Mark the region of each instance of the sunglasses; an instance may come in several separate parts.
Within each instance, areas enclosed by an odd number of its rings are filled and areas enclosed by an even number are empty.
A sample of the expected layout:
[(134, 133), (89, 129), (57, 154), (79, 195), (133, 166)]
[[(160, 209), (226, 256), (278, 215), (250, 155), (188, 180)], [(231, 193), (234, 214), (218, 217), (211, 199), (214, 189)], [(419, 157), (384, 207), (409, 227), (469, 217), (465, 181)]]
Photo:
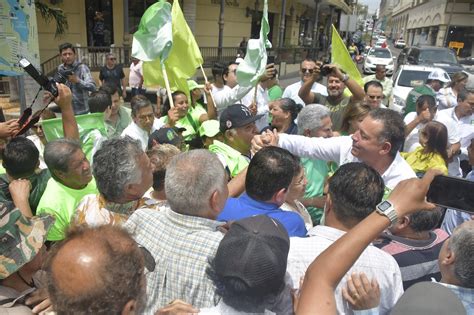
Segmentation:
[(383, 96), (379, 96), (369, 95), (367, 96), (371, 99), (377, 99), (378, 100), (383, 98)]
[(304, 68), (302, 68), (301, 71), (303, 73), (308, 73), (312, 74), (314, 71), (314, 69)]

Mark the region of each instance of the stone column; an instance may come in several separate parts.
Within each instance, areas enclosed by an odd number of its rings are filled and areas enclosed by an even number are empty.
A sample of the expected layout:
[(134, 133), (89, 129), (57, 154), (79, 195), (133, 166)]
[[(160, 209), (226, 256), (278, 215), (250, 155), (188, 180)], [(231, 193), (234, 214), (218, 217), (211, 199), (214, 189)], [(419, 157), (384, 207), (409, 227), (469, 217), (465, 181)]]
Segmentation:
[(447, 26), (445, 25), (440, 25), (439, 28), (437, 36), (435, 45), (439, 47), (447, 47), (447, 43), (444, 43), (444, 39), (447, 31)]
[(195, 30), (196, 10), (196, 0), (185, 0), (183, 4), (183, 14), (189, 27), (193, 33), (194, 35)]

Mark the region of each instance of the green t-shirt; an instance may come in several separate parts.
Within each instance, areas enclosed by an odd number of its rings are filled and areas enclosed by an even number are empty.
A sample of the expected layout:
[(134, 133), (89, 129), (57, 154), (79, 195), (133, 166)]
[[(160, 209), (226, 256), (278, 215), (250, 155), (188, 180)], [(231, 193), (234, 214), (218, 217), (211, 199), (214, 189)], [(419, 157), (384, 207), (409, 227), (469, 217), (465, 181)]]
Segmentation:
[[(328, 162), (320, 160), (314, 159), (305, 158), (301, 158), (301, 162), (303, 165), (305, 170), (307, 181), (306, 191), (304, 197), (305, 198), (321, 197), (323, 194), (325, 179), (327, 177), (330, 170), (328, 166)], [(306, 207), (310, 215), (312, 220), (315, 225), (319, 223), (323, 214), (323, 209), (312, 207)]]
[[(194, 127), (192, 123), (190, 122), (188, 117), (190, 117), (189, 112), (188, 115), (187, 115), (176, 122), (175, 127), (180, 128), (184, 128), (186, 129), (182, 134), (185, 142), (193, 139), (198, 133), (198, 132)], [(167, 124), (168, 122), (168, 116), (164, 116), (160, 118), (160, 120), (163, 124)]]
[(209, 151), (218, 154), (224, 158), (228, 169), (232, 178), (239, 174), (243, 170), (249, 165), (249, 161), (238, 151), (234, 149), (228, 145), (217, 140), (214, 140), (213, 143), (209, 147)]
[(281, 98), (283, 94), (283, 92), (282, 88), (278, 85), (275, 85), (269, 89), (268, 88), (268, 92), (269, 100), (272, 101), (276, 100)]
[(409, 93), (406, 100), (406, 105), (404, 111), (404, 115), (409, 114), (407, 113), (416, 111), (416, 102), (419, 97), (423, 95), (430, 95), (434, 97), (436, 100), (436, 94), (434, 90), (430, 87), (426, 85), (424, 85), (412, 89)]
[(315, 93), (314, 103), (318, 104), (322, 104), (326, 106), (330, 110), (330, 114), (331, 120), (333, 124), (333, 130), (338, 131), (341, 129), (342, 125), (343, 116), (351, 101), (351, 97), (346, 97), (342, 98), (341, 102), (337, 104), (332, 104), (328, 101), (327, 97), (319, 93)]
[(125, 128), (132, 122), (131, 113), (131, 109), (128, 108), (123, 106), (120, 106), (118, 113), (119, 117), (115, 124), (111, 122), (106, 120), (105, 122), (107, 129), (107, 134), (108, 138), (110, 138), (116, 136), (121, 136), (122, 133)]
[(86, 187), (80, 190), (71, 189), (51, 178), (48, 182), (47, 186), (39, 203), (37, 210), (37, 215), (44, 213), (52, 214), (55, 218), (55, 221), (47, 236), (47, 240), (54, 241), (59, 241), (65, 238), (65, 232), (69, 226), (76, 207), (84, 196), (90, 194), (97, 194), (96, 182), (93, 178)]
[(207, 114), (207, 112), (203, 104), (202, 104), (198, 102), (195, 105), (195, 107), (190, 106), (188, 112), (188, 113), (192, 118), (194, 122), (199, 129), (200, 124), (201, 126), (200, 118), (203, 114)]

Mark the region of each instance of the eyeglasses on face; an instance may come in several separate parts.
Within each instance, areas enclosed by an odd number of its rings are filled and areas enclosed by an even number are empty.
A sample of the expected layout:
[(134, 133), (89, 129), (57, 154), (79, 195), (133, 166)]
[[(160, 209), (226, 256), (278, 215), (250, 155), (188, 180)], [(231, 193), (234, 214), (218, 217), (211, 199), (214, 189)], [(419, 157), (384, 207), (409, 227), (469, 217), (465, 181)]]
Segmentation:
[(377, 99), (378, 100), (383, 98), (383, 96), (368, 95), (369, 98), (375, 100), (373, 99)]
[(312, 74), (314, 71), (314, 69), (306, 68), (301, 68), (301, 72), (304, 73), (308, 73)]

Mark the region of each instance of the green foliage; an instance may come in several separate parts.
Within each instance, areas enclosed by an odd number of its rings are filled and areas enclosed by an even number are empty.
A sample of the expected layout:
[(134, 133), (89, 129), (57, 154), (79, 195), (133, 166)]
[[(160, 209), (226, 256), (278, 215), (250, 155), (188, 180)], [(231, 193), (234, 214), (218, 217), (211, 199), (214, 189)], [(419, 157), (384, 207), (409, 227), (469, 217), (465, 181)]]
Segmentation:
[(38, 10), (45, 21), (48, 23), (53, 19), (56, 25), (55, 38), (65, 33), (68, 28), (68, 24), (66, 16), (63, 10), (58, 8), (53, 8), (41, 1), (37, 0), (35, 2), (36, 10)]

